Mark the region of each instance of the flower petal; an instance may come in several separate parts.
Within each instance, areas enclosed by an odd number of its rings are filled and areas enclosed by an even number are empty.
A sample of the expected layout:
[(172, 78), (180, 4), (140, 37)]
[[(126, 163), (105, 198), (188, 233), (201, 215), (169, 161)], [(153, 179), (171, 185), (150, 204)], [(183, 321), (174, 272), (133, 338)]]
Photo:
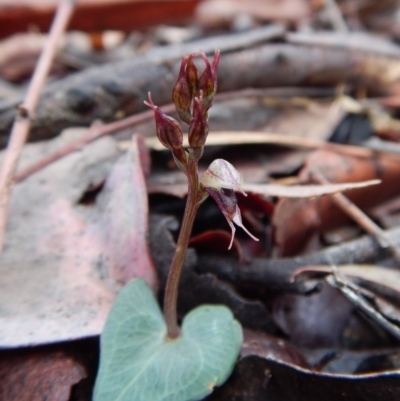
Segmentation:
[(217, 159), (212, 162), (207, 170), (203, 175), (200, 181), (205, 188), (209, 187), (219, 189), (223, 188), (230, 189), (241, 193), (246, 197), (247, 195), (242, 188), (242, 179), (240, 173), (234, 168), (232, 164), (223, 159)]

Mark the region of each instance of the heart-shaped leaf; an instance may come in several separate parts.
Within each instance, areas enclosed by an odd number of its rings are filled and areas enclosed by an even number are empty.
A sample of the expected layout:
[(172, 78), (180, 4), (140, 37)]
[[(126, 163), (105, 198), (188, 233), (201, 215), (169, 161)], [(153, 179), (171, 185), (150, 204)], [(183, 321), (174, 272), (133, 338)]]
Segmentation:
[(182, 325), (182, 335), (174, 340), (167, 339), (167, 329), (163, 316), (151, 290), (143, 279), (130, 281), (119, 294), (108, 317), (101, 339), (101, 353), (100, 368), (94, 392), (94, 401), (195, 401), (203, 398), (227, 379), (233, 368), (242, 343), (242, 330), (240, 324), (234, 319), (230, 310), (224, 306), (204, 305), (193, 310), (185, 318)]

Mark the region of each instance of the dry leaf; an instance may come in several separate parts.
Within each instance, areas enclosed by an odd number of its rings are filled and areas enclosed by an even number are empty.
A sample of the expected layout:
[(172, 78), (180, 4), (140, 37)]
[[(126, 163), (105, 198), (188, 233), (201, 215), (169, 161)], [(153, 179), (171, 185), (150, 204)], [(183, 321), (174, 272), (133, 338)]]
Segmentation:
[[(114, 29), (131, 31), (133, 27), (138, 30), (162, 23), (182, 21), (192, 15), (198, 0), (155, 0), (151, 1), (143, 0), (81, 0), (77, 2), (76, 9), (70, 24), (70, 29), (96, 32), (106, 29)], [(57, 0), (40, 0), (32, 1), (28, 0), (4, 1), (0, 2), (0, 38), (21, 31), (25, 31), (27, 26), (34, 22), (36, 27), (41, 31), (46, 31), (49, 27), (52, 18), (57, 5)]]
[(199, 23), (207, 27), (223, 25), (231, 21), (240, 14), (245, 14), (250, 15), (260, 21), (272, 21), (287, 22), (291, 23), (295, 22), (299, 23), (308, 18), (310, 11), (308, 2), (301, 0), (265, 0), (261, 2), (257, 0), (248, 0), (244, 2), (239, 0), (210, 0), (201, 2), (196, 12)]
[(345, 191), (352, 189), (361, 188), (379, 184), (381, 180), (370, 180), (368, 181), (338, 184), (316, 185), (306, 185), (286, 186), (274, 184), (244, 184), (243, 188), (246, 192), (250, 192), (268, 196), (272, 196), (290, 198), (306, 198), (320, 196)]
[[(146, 277), (151, 285), (155, 286), (155, 273), (146, 250), (147, 220), (147, 202), (143, 203), (146, 190), (142, 181), (135, 175), (140, 167), (139, 155), (132, 148), (130, 173), (120, 175), (120, 164), (105, 185), (110, 201), (86, 205), (79, 203), (85, 194), (100, 186), (109, 174), (115, 161), (120, 155), (115, 141), (109, 137), (97, 141), (58, 161), (19, 184), (14, 189), (4, 251), (1, 257), (0, 272), (0, 347), (13, 347), (54, 342), (96, 335), (100, 333), (115, 295), (115, 286), (123, 281), (138, 275)], [(71, 131), (56, 139), (42, 144), (27, 145), (22, 160), (25, 165), (34, 157), (59, 147), (63, 143), (71, 141)], [(131, 212), (125, 212), (133, 225), (129, 231), (120, 215), (115, 214), (118, 207), (130, 208)], [(113, 246), (119, 240), (118, 255), (108, 247)], [(129, 180), (133, 193), (125, 188), (124, 179)], [(137, 246), (132, 247), (133, 240)], [(130, 263), (125, 261), (132, 257)], [(111, 265), (107, 262), (119, 263)]]
[(86, 372), (82, 365), (71, 356), (62, 351), (48, 350), (45, 349), (32, 352), (27, 351), (17, 354), (4, 354), (0, 356), (0, 399), (3, 401), (66, 401), (70, 400), (71, 387), (87, 376)]
[[(361, 209), (367, 209), (395, 195), (400, 191), (399, 183), (400, 157), (386, 154), (371, 154), (370, 156), (360, 157), (337, 153), (333, 150), (321, 149), (309, 155), (305, 166), (299, 174), (299, 180), (307, 181), (311, 171), (316, 169), (323, 174), (326, 179), (333, 183), (348, 182), (357, 182), (374, 179), (379, 179), (383, 182), (378, 186), (366, 187), (345, 195)], [(276, 205), (273, 220), (276, 242), (279, 244), (282, 256), (291, 256), (297, 254), (313, 235), (338, 226), (348, 221), (348, 217), (335, 205), (329, 196), (310, 200), (296, 199), (280, 199)]]

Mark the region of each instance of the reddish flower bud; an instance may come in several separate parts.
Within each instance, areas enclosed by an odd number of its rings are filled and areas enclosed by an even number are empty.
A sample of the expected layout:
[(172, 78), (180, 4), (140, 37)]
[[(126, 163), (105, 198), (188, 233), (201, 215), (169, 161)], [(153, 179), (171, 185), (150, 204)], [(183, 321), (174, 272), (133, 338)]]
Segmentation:
[(191, 118), (191, 114), (190, 110), (192, 101), (192, 87), (189, 82), (187, 76), (187, 70), (188, 62), (191, 61), (190, 56), (184, 56), (181, 63), (179, 75), (174, 87), (172, 97), (174, 103), (178, 114), (182, 121), (190, 124)]
[(183, 139), (183, 135), (181, 127), (179, 123), (174, 119), (164, 114), (153, 102), (149, 91), (148, 97), (149, 101), (144, 101), (145, 104), (153, 109), (155, 117), (157, 137), (164, 146), (169, 149), (178, 149), (182, 148)]
[(198, 79), (199, 79), (198, 75), (198, 71), (192, 59), (198, 55), (194, 53), (189, 56), (189, 59), (186, 68), (186, 76), (191, 89), (194, 96), (199, 96)]
[(243, 229), (253, 240), (258, 241), (244, 226), (242, 222), (240, 210), (238, 206), (235, 191), (240, 192), (247, 197), (241, 186), (242, 182), (241, 177), (237, 170), (228, 162), (222, 159), (216, 159), (211, 164), (200, 180), (201, 184), (208, 193), (216, 202), (218, 206), (224, 215), (231, 229), (232, 235), (231, 241), (228, 249), (230, 249), (233, 243), (234, 236), (236, 229), (233, 223), (234, 223)]
[(211, 107), (214, 96), (217, 90), (217, 71), (219, 63), (220, 57), (220, 51), (216, 49), (214, 56), (212, 66), (204, 52), (200, 52), (200, 55), (206, 65), (205, 69), (199, 78), (199, 90), (203, 91), (203, 101), (204, 107), (207, 111)]
[(209, 130), (206, 115), (207, 112), (203, 109), (203, 99), (201, 94), (200, 97), (194, 98), (193, 105), (193, 117), (190, 124), (188, 135), (189, 144), (192, 149), (203, 148), (207, 138)]

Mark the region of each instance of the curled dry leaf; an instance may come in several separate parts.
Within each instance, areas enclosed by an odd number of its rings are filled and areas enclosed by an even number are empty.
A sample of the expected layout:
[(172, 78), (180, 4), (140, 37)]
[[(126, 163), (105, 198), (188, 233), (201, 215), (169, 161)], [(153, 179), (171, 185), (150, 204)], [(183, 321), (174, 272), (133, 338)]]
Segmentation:
[(240, 355), (241, 358), (251, 355), (256, 355), (266, 359), (281, 361), (306, 368), (309, 366), (301, 351), (288, 341), (282, 339), (265, 333), (252, 331), (244, 328), (244, 339)]

